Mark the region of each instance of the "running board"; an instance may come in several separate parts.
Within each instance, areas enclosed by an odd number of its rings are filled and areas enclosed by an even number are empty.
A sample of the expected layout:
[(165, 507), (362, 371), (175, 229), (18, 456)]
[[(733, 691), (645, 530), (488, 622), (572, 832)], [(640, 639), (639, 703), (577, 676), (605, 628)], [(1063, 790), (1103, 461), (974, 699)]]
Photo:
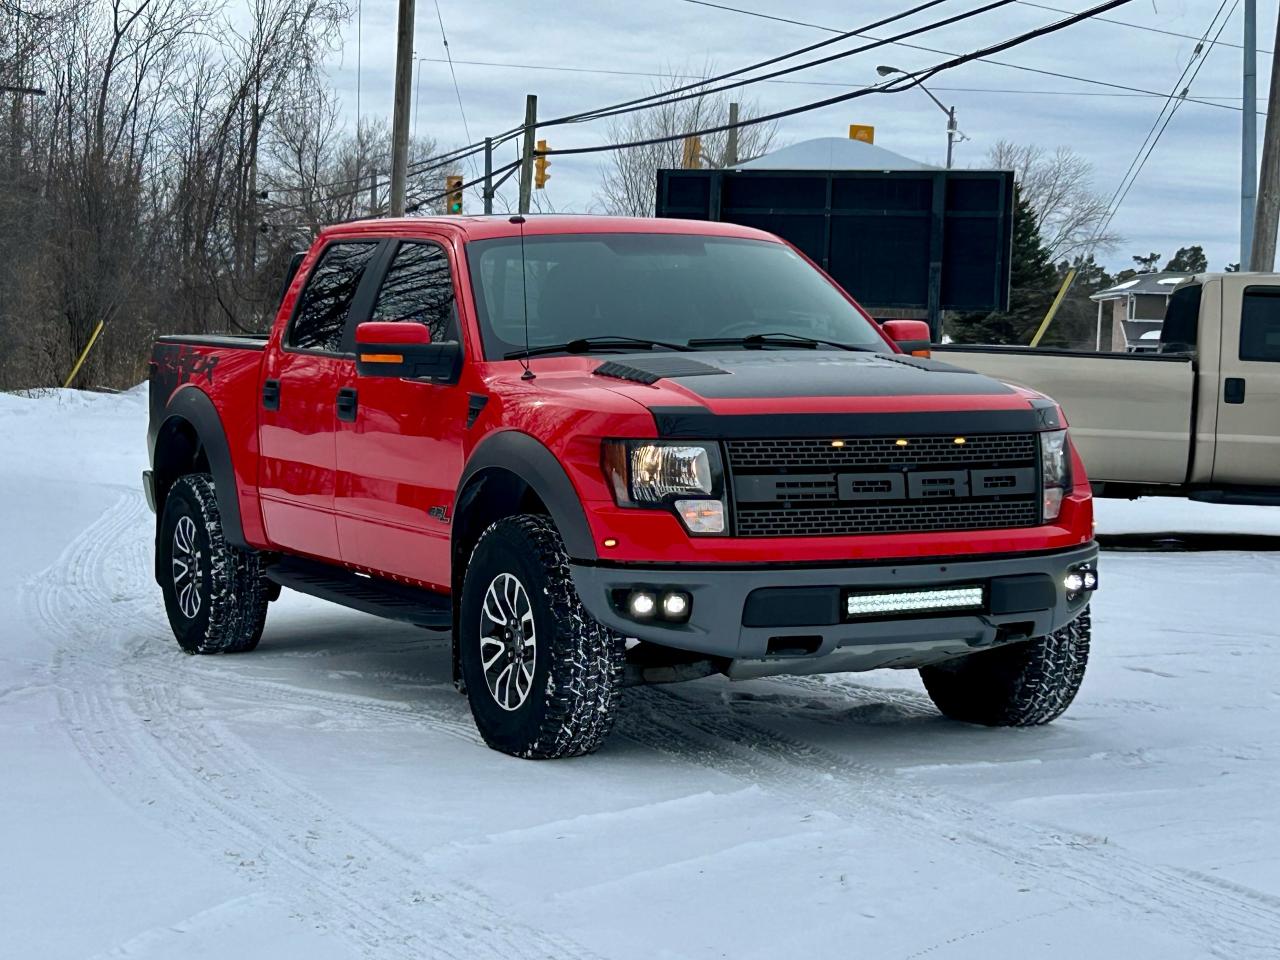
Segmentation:
[(344, 568), (295, 557), (282, 557), (267, 566), (266, 575), (271, 581), (284, 587), (383, 618), (412, 624), (430, 629), (447, 630), (452, 628), (452, 606), (450, 597), (419, 588), (358, 574)]

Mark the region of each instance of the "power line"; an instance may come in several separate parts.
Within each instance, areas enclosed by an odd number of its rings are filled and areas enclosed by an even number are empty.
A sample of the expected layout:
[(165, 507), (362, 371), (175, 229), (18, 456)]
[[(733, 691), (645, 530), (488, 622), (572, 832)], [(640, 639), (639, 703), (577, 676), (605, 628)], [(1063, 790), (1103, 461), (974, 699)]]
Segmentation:
[(593, 153), (638, 147), (681, 140), (691, 136), (702, 136), (759, 123), (764, 123), (811, 111), (876, 93), (895, 93), (912, 88), (940, 73), (961, 65), (1059, 31), (1087, 19), (1096, 13), (1110, 10), (1131, 2), (1131, 0), (1108, 0), (1103, 3), (1062, 20), (1028, 31), (968, 54), (955, 55), (950, 59), (908, 75), (904, 75), (904, 79), (866, 86), (853, 91), (735, 123), (722, 124), (700, 130), (630, 142), (546, 151), (550, 155), (568, 155)]
[(583, 122), (670, 104), (690, 99), (703, 97), (753, 83), (760, 82), (850, 57), (894, 42), (970, 19), (1011, 4), (1017, 0), (992, 0), (982, 6), (896, 34), (894, 37), (870, 42), (844, 51), (779, 69), (761, 76), (747, 78), (717, 86), (702, 83), (686, 85), (684, 91), (671, 96), (672, 91), (659, 95), (662, 99), (636, 106), (626, 105), (541, 123), (543, 127), (568, 122)]
[(867, 30), (892, 23), (941, 4), (948, 0), (928, 0), (907, 10), (878, 20), (852, 31), (830, 31), (838, 35), (828, 39), (804, 46), (780, 55), (693, 83), (615, 104), (592, 111), (556, 118), (552, 121), (545, 121), (539, 125), (573, 122), (589, 118), (600, 111), (611, 111), (647, 103), (726, 80), (794, 58), (858, 35)]
[(451, 52), (442, 17), (439, 0), (435, 0), (435, 7), (440, 28), (443, 45), (448, 63), (464, 129), (465, 137), (469, 142), (471, 138), (461, 96), (457, 78), (453, 63)]
[[(705, 87), (710, 83), (733, 78), (807, 53), (857, 35), (859, 31), (846, 31), (824, 40), (709, 78), (702, 78), (698, 82), (585, 112), (542, 121), (538, 125), (544, 127), (563, 123), (584, 121), (604, 113), (611, 115), (630, 107), (641, 108), (641, 105), (659, 105), (654, 101), (663, 101), (687, 91)], [(858, 29), (865, 30), (891, 23), (911, 15), (941, 5), (949, 0), (926, 0), (907, 10), (878, 20)], [(483, 151), (483, 142), (475, 142), (462, 149), (454, 159), (459, 161)], [(494, 138), (492, 143), (495, 147), (524, 132), (523, 126), (517, 126)], [(354, 182), (354, 177), (344, 181), (336, 181), (314, 189)], [(362, 184), (356, 190), (334, 196), (339, 199), (363, 190), (366, 186)], [(995, 5), (1007, 3), (1013, 0), (994, 0)], [(452, 69), (451, 56), (446, 43), (446, 53)], [(425, 170), (414, 171), (411, 165), (409, 173), (415, 175)]]
[(1204, 51), (1204, 41), (1222, 15), (1228, 0), (1222, 0), (1204, 34), (1197, 44), (1190, 58), (1175, 81), (1151, 126), (1108, 202), (1109, 212), (1124, 189), (1126, 184), (1141, 160), (1148, 145), (1159, 129), (1167, 111), (1175, 110), (1179, 93), (1186, 94), (1189, 90), (1189, 84), (1184, 82)]
[[(1115, 89), (1148, 94), (1153, 92), (1121, 84), (1000, 60), (983, 57), (978, 59), (982, 62), (1011, 69)], [(733, 6), (708, 0), (680, 0), (684, 2), (746, 16), (810, 28), (830, 33), (842, 33), (836, 28), (815, 23)], [(893, 44), (906, 48), (946, 56), (955, 56), (952, 51), (899, 41)], [(1191, 100), (1204, 105), (1237, 110), (1241, 108), (1199, 100)], [(863, 30), (854, 32), (865, 35)], [(1162, 93), (1156, 93), (1161, 97), (1167, 96)]]
[[(1204, 46), (1217, 23), (1216, 40), (1222, 33), (1238, 6), (1239, 0), (1233, 0), (1231, 7), (1219, 25), (1217, 21), (1226, 7), (1227, 0), (1223, 0), (1211, 20), (1191, 59), (1175, 84), (1167, 102), (1162, 108), (1133, 161), (1108, 205), (1108, 212), (1095, 233), (1095, 237), (1101, 236), (1109, 226), (1133, 187), (1189, 90), (1208, 58), (1208, 49)], [(1179, 86), (1185, 77), (1187, 81), (1179, 93)], [(1196, 68), (1186, 77), (1193, 64)]]
[[(1202, 41), (1194, 35), (1131, 22), (1104, 17), (1094, 17), (1097, 21), (1162, 35), (1183, 39)], [(1018, 0), (1018, 3), (1024, 6), (1060, 13), (1071, 13), (1072, 11), (1062, 8), (1034, 2), (1030, 0)], [(1237, 49), (1244, 49), (1243, 44), (1215, 39), (1208, 42), (1212, 45), (1218, 45), (1230, 47)], [(1271, 56), (1273, 51), (1260, 49), (1256, 52)]]
[[(620, 70), (606, 68), (524, 63), (507, 61), (488, 61), (455, 59), (454, 63), (467, 66), (592, 74), (663, 79), (707, 79), (695, 74), (680, 74), (651, 71)], [(1122, 97), (1167, 99), (1168, 93), (1123, 85), (1117, 92), (976, 87), (931, 86), (932, 90), (953, 92), (1086, 97)], [(788, 79), (770, 79), (762, 82), (773, 84), (848, 89), (848, 82)], [(1221, 106), (1208, 101), (1238, 101), (1242, 99), (1239, 95), (1225, 96), (1202, 95), (1188, 101), (1210, 106)], [(448, 62), (443, 58), (423, 57), (418, 59), (441, 64)]]
[[(676, 135), (618, 144), (611, 144), (547, 151), (559, 155), (568, 155), (600, 152), (674, 141), (688, 136), (703, 135), (780, 119), (875, 93), (897, 92), (917, 85), (941, 72), (974, 60), (1000, 63), (988, 59), (989, 55), (1056, 32), (1103, 12), (1124, 5), (1132, 0), (1110, 0), (1104, 3), (974, 52), (961, 55), (939, 50), (950, 59), (907, 76), (903, 79), (865, 87), (843, 94), (732, 124), (721, 125), (701, 131), (687, 131)], [(858, 35), (863, 31), (846, 31), (833, 38), (724, 74), (674, 89), (603, 108), (540, 122), (539, 127), (559, 123), (578, 122), (627, 111), (628, 106), (643, 109), (666, 102), (673, 102), (672, 95), (678, 98), (685, 91), (701, 88), (701, 94), (705, 95), (709, 83), (732, 78), (793, 57), (851, 36)], [(942, 22), (955, 22), (1006, 4), (1010, 0), (995, 0), (987, 6), (950, 18)], [(937, 5), (945, 0), (931, 0), (916, 7), (878, 22), (881, 25)], [(809, 63), (781, 70), (765, 77), (748, 78), (733, 86), (762, 81), (769, 77), (813, 66)], [(455, 162), (480, 152), (483, 147), (475, 149), (462, 148), (451, 157)], [(495, 140), (500, 144), (524, 130), (518, 126)], [(941, 24), (936, 23), (909, 33), (921, 32)], [(723, 6), (700, 0), (688, 0), (710, 6)], [(478, 179), (464, 185), (463, 189), (479, 183)], [(433, 167), (416, 170), (420, 175)], [(875, 40), (875, 45), (894, 41)], [(853, 51), (826, 59), (851, 55)], [(510, 169), (510, 164), (497, 172)], [(1150, 94), (1149, 90), (1136, 92)]]

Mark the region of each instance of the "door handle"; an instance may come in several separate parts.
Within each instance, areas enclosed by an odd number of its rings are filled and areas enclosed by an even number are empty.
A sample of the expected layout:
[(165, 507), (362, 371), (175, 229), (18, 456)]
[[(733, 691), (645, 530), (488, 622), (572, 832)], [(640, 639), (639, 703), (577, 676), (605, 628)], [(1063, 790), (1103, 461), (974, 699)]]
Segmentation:
[(273, 410), (279, 410), (280, 394), (280, 381), (277, 379), (268, 379), (264, 381), (262, 389), (262, 404), (264, 409)]
[(1242, 404), (1245, 402), (1246, 390), (1246, 381), (1242, 378), (1231, 377), (1224, 380), (1224, 402), (1228, 404)]
[(337, 415), (338, 419), (347, 422), (353, 422), (357, 419), (358, 405), (358, 394), (356, 388), (341, 388), (338, 392), (336, 402)]

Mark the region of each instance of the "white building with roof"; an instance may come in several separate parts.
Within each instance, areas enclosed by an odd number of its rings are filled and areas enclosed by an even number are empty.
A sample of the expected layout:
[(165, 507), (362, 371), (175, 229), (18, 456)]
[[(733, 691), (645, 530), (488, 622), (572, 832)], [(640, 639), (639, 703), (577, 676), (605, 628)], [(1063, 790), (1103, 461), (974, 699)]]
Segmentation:
[[(1189, 273), (1163, 271), (1141, 274), (1093, 294), (1089, 297), (1098, 304), (1096, 350), (1112, 352), (1140, 352), (1150, 350), (1153, 341), (1158, 341), (1169, 299), (1179, 284), (1193, 276)], [(1111, 319), (1109, 345), (1104, 347), (1104, 327), (1108, 311)]]

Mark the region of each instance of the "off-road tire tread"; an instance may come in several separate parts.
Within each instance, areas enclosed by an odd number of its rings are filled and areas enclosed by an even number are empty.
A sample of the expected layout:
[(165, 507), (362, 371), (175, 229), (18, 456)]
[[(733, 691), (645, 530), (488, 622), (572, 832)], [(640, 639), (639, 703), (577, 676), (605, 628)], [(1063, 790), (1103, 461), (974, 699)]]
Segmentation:
[(1062, 714), (1074, 700), (1085, 675), (1091, 639), (1091, 615), (1086, 608), (1074, 621), (1046, 636), (970, 655), (948, 663), (922, 668), (919, 673), (933, 702), (943, 714), (955, 720), (989, 726), (1031, 726), (1047, 724)]
[[(476, 552), (488, 537), (505, 528), (526, 541), (532, 561), (546, 572), (547, 594), (555, 627), (550, 644), (551, 665), (544, 695), (546, 710), (536, 735), (517, 756), (532, 759), (555, 759), (595, 753), (611, 732), (619, 710), (625, 662), (625, 638), (595, 621), (583, 606), (574, 585), (563, 540), (549, 517), (522, 513), (495, 522), (477, 539)], [(490, 747), (505, 749), (491, 740), (480, 730)]]
[(197, 506), (198, 518), (209, 540), (211, 591), (205, 600), (208, 605), (208, 621), (203, 635), (193, 644), (184, 644), (183, 649), (192, 654), (239, 653), (253, 651), (261, 639), (270, 598), (270, 583), (265, 576), (265, 565), (259, 552), (235, 547), (225, 541), (213, 478), (208, 474), (189, 474), (179, 478), (169, 492), (169, 496), (184, 495)]

